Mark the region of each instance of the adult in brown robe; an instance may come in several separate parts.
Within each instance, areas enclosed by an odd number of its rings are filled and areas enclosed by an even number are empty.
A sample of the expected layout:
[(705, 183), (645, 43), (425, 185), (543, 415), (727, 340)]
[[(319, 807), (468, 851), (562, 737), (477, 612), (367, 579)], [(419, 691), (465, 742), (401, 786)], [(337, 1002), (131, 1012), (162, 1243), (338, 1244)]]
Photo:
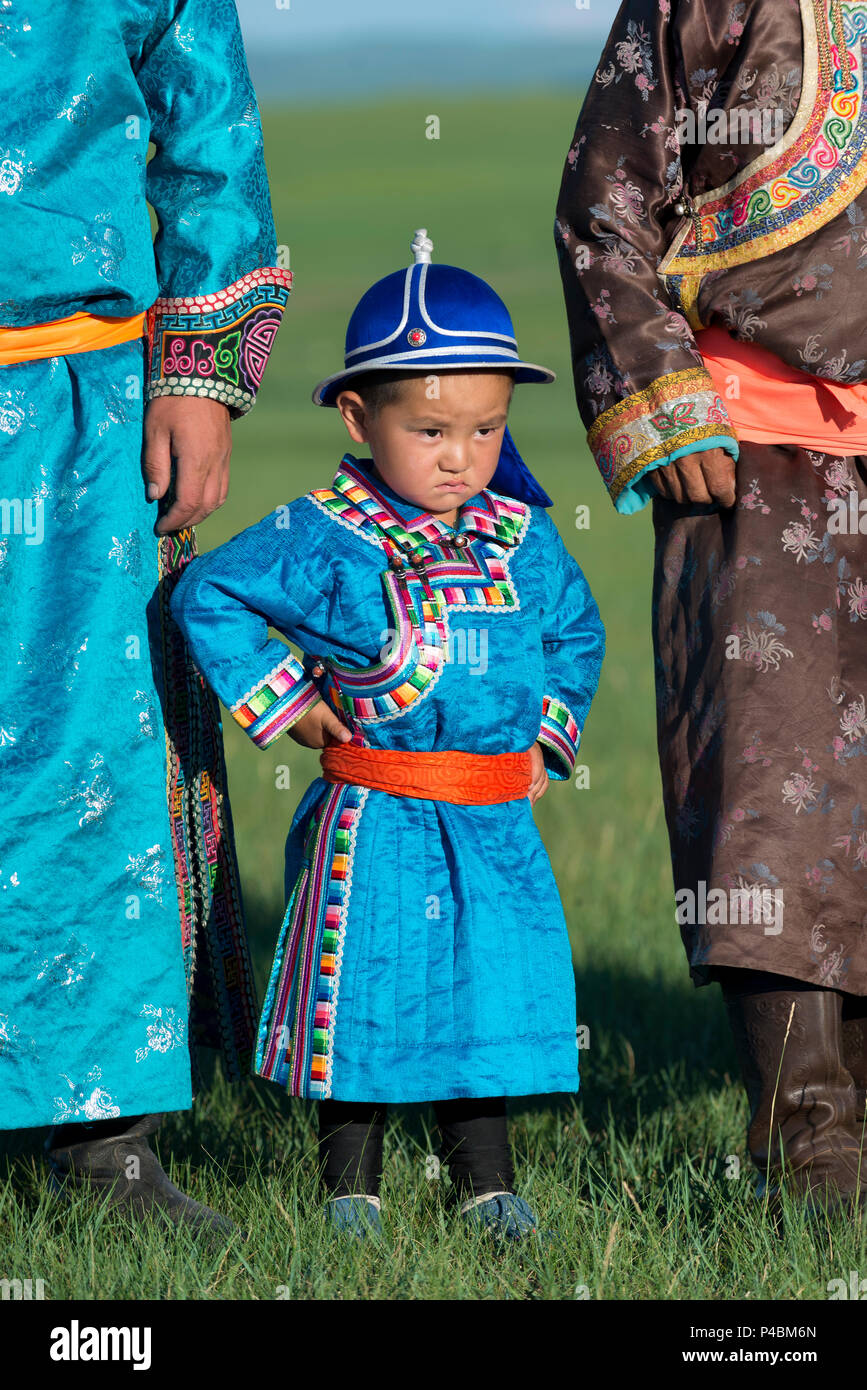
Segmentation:
[(867, 1162), (861, 1162), (867, 1086), (867, 547), (861, 530), (828, 525), (841, 500), (867, 533), (867, 444), (807, 447), (796, 426), (781, 414), (778, 440), (760, 443), (741, 437), (701, 352), (701, 331), (723, 327), (733, 345), (754, 344), (799, 373), (799, 388), (828, 401), (829, 426), (855, 421), (821, 383), (853, 389), (867, 381), (867, 102), (867, 4), (822, 0), (624, 0), (588, 91), (565, 167), (557, 213), (556, 237), (567, 306), (577, 401), (594, 455), (617, 510), (629, 515), (651, 501), (656, 540), (653, 605), (659, 753), (681, 931), (695, 984), (722, 983), (752, 1109), (748, 1140), (753, 1161), (775, 1189), (782, 1173), (811, 1206), (865, 1192)]

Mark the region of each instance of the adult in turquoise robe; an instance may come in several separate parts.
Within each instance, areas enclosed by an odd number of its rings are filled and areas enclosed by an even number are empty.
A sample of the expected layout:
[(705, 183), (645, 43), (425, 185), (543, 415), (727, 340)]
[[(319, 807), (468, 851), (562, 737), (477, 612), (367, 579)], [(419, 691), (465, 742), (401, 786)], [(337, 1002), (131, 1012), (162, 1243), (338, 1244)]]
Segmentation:
[[(216, 1048), (230, 1077), (247, 1072), (254, 1033), (255, 1002), (231, 837), (218, 711), (192, 666), (168, 610), (171, 587), (196, 549), (192, 524), (158, 537), (141, 473), (145, 418), (160, 410), (173, 453), (175, 410), (239, 418), (252, 406), (288, 293), (289, 275), (278, 262), (258, 115), (233, 0), (105, 0), (84, 24), (59, 0), (37, 0), (0, 11), (0, 52), (7, 83), (0, 156), (3, 253), (0, 263), (0, 350), (3, 329), (51, 323), (81, 313), (117, 319), (148, 311), (148, 332), (115, 346), (18, 361), (0, 366), (0, 784), (0, 1128), (78, 1124), (187, 1108), (192, 1100), (191, 1043)], [(188, 463), (184, 445), (177, 460), (178, 478)], [(159, 221), (153, 241), (148, 201)]]

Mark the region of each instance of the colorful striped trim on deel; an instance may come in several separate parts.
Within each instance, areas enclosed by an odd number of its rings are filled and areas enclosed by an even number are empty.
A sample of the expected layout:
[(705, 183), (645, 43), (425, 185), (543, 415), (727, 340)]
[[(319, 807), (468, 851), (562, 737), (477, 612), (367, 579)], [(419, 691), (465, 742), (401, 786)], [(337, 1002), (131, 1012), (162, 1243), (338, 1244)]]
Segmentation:
[(565, 766), (565, 775), (569, 776), (574, 766), (580, 741), (580, 731), (574, 718), (565, 703), (552, 696), (544, 696), (541, 726), (537, 741), (541, 742), (557, 754)]
[(798, 109), (782, 137), (720, 187), (695, 197), (691, 211), (657, 269), (666, 286), (681, 275), (694, 285), (682, 298), (695, 301), (698, 280), (709, 272), (764, 258), (804, 240), (850, 208), (867, 184), (867, 107), (864, 100), (864, 81), (867, 70), (867, 17), (862, 4), (840, 4), (838, 0), (800, 0), (804, 40), (803, 84)]
[[(353, 456), (346, 454), (343, 459), (330, 487), (313, 489), (309, 495), (316, 503), (354, 529), (369, 536), (372, 531), (380, 533), (401, 547), (412, 547), (428, 542), (441, 542), (455, 535), (455, 528), (428, 514), (419, 514), (419, 524), (413, 527), (395, 512), (358, 465)], [(486, 539), (508, 548), (520, 542), (529, 519), (529, 508), (521, 501), (484, 489), (481, 504), (465, 504), (461, 509), (457, 532)]]
[(368, 794), (368, 788), (343, 784), (331, 787), (312, 816), (305, 846), (305, 863), (291, 895), (283, 923), (262, 1013), (255, 1070), (258, 1074), (286, 1088), (289, 1095), (310, 1098), (327, 1098), (331, 1093), (334, 1032), (346, 916), (351, 888), (352, 862), (358, 821)]
[(258, 747), (265, 748), (295, 723), (321, 696), (315, 685), (306, 678), (302, 664), (290, 653), (283, 662), (231, 708), (232, 716)]

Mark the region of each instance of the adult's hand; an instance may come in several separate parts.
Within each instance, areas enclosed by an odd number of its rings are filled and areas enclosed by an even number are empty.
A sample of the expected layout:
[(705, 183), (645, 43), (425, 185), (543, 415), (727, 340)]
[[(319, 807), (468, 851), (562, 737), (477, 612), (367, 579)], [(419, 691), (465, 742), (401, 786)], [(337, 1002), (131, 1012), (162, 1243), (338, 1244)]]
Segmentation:
[(173, 459), (176, 465), (174, 496), (169, 509), (156, 522), (155, 533), (163, 535), (200, 522), (225, 502), (229, 486), (229, 463), (232, 445), (230, 416), (226, 405), (208, 398), (188, 396), (154, 398), (146, 407), (144, 422), (144, 473), (151, 502), (164, 497), (170, 486)]
[(735, 460), (722, 447), (686, 455), (665, 466), (652, 471), (649, 475), (656, 489), (662, 496), (679, 503), (687, 502), (702, 503), (718, 502), (725, 507), (733, 506), (736, 500), (735, 477)]

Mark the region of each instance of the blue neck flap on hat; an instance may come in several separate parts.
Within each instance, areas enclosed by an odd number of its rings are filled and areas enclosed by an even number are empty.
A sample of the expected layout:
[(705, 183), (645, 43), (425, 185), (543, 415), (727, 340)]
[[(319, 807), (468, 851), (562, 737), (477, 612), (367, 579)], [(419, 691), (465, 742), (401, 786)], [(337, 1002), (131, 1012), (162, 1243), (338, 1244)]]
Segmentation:
[(506, 427), (497, 468), (488, 486), (492, 490), (526, 503), (546, 507), (553, 506), (552, 500), (533, 476), (519, 453), (508, 428)]

